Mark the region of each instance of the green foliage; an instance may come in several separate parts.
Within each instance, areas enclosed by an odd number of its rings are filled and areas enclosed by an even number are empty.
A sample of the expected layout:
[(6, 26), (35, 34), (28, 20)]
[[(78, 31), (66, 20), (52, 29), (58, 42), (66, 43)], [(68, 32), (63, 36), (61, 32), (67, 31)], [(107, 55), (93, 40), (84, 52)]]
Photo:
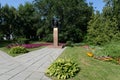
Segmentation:
[(13, 25), (16, 23), (14, 23), (16, 15), (15, 16), (16, 9), (13, 7), (9, 7), (7, 4), (1, 8), (0, 14), (0, 18), (2, 21), (0, 25), (0, 33), (3, 33), (1, 34), (6, 35), (7, 39), (10, 39), (10, 34), (11, 34), (16, 31), (14, 29), (15, 26)]
[[(120, 11), (120, 0), (105, 0), (103, 1), (107, 3), (106, 4), (105, 8), (107, 8), (108, 9), (109, 7), (109, 10), (105, 11), (107, 10), (104, 10), (104, 13), (108, 13), (109, 12), (113, 14), (109, 16), (111, 16), (111, 17), (115, 16), (117, 18), (117, 22), (118, 21), (120, 20), (120, 13), (119, 15)], [(120, 29), (120, 22), (118, 22), (118, 25), (119, 31)], [(110, 9), (110, 8), (111, 8), (112, 9)], [(108, 16), (108, 15), (107, 14), (107, 16)]]
[(54, 41), (53, 40), (53, 34), (48, 34), (47, 36), (43, 38), (43, 41), (50, 42)]
[(71, 41), (67, 41), (65, 45), (68, 46), (73, 47), (73, 42)]
[(118, 29), (118, 22), (115, 17), (112, 18), (108, 17), (104, 18), (103, 16), (98, 13), (94, 15), (93, 15), (91, 20), (90, 20), (88, 28), (87, 41), (93, 43), (91, 44), (99, 45), (104, 44), (113, 40), (120, 40), (120, 33)]
[(108, 42), (111, 42), (113, 40), (120, 40), (120, 21), (119, 23), (120, 17), (119, 11), (120, 9), (120, 5), (119, 7), (120, 3), (120, 0), (105, 0), (103, 1), (107, 4), (106, 5), (103, 9), (103, 13), (99, 14), (99, 13), (94, 14), (91, 19), (89, 23), (88, 29), (88, 33), (87, 40), (88, 41), (94, 44), (101, 44), (99, 45), (104, 44)]
[(27, 2), (27, 3), (24, 4), (26, 5), (21, 5), (23, 4), (19, 5), (17, 13), (19, 14), (18, 18), (17, 22), (18, 21), (16, 25), (17, 26), (17, 30), (16, 35), (18, 35), (18, 37), (20, 33), (20, 36), (24, 36), (27, 38), (31, 39), (35, 37), (36, 35), (37, 30), (37, 26), (36, 23), (39, 22), (38, 18), (39, 18), (36, 14), (36, 12), (34, 8), (33, 4)]
[(118, 42), (113, 42), (106, 44), (102, 49), (95, 51), (95, 55), (96, 54), (100, 56), (107, 56), (116, 57), (120, 57), (120, 43)]
[[(90, 19), (90, 17), (92, 13), (93, 9), (91, 5), (90, 7), (85, 1), (86, 0), (68, 0), (70, 1), (64, 0), (35, 0), (34, 2), (35, 8), (40, 12), (38, 13), (41, 17), (42, 15), (42, 19), (39, 24), (39, 29), (37, 33), (39, 34), (42, 39), (43, 37), (47, 35), (52, 33), (51, 30), (52, 32), (51, 24), (52, 22), (50, 21), (54, 18), (52, 17), (57, 17), (59, 19), (60, 23), (60, 35), (61, 33), (59, 40), (59, 41), (64, 42), (68, 41), (69, 40), (73, 41), (74, 42), (79, 42), (83, 40), (84, 36), (86, 33), (87, 28), (87, 24)], [(45, 31), (48, 30), (47, 32)], [(44, 36), (42, 36), (43, 34)]]
[[(74, 42), (78, 42), (82, 41), (87, 31), (87, 24), (93, 11), (93, 9), (92, 5), (88, 5), (85, 0), (72, 0), (68, 1), (64, 0), (34, 0), (34, 3), (32, 4), (27, 2), (23, 6), (21, 3), (17, 9), (13, 8), (15, 7), (10, 7), (7, 5), (3, 6), (0, 10), (1, 11), (0, 20), (2, 19), (6, 20), (1, 24), (0, 22), (0, 34), (6, 35), (9, 38), (11, 33), (15, 39), (16, 37), (20, 36), (25, 37), (29, 39), (34, 40), (39, 38), (41, 40), (45, 39), (47, 41), (51, 41), (52, 39), (53, 38), (48, 36), (48, 34), (52, 34), (52, 29), (51, 25), (53, 17), (57, 17), (59, 20), (60, 34), (62, 35), (59, 39), (59, 41), (64, 42), (70, 40)], [(46, 36), (49, 37), (47, 40)]]
[(78, 47), (86, 45), (86, 43), (75, 43), (72, 45)]
[(16, 47), (11, 48), (9, 52), (9, 54), (18, 54), (23, 53), (27, 53), (29, 51), (25, 48), (20, 46), (16, 46)]
[[(79, 73), (74, 77), (70, 79), (65, 79), (68, 80), (119, 80), (120, 78), (120, 65), (116, 65), (110, 62), (105, 62), (101, 61), (91, 58), (90, 58), (85, 54), (87, 51), (81, 47), (68, 47), (58, 58), (58, 59), (61, 58), (66, 58), (71, 59), (78, 64), (79, 64), (81, 69)], [(51, 77), (52, 80), (58, 80), (58, 79)]]
[(25, 38), (18, 38), (17, 41), (19, 44), (28, 44), (29, 43), (29, 39)]
[(34, 37), (35, 39), (36, 33), (36, 29), (37, 31), (36, 27), (38, 27), (34, 25), (36, 25), (36, 22), (40, 22), (36, 19), (40, 18), (36, 15), (35, 17), (35, 10), (33, 6), (33, 4), (29, 3), (25, 3), (25, 5), (19, 5), (18, 9), (16, 9), (13, 7), (12, 6), (8, 6), (7, 4), (1, 8), (0, 15), (1, 13), (0, 18), (1, 20), (1, 18), (5, 21), (1, 23), (0, 26), (1, 26), (0, 33), (5, 34), (3, 35), (7, 36), (7, 39), (10, 39), (10, 35), (11, 33), (14, 37), (18, 36), (22, 36), (22, 37), (24, 36), (28, 38)]
[(80, 70), (80, 69), (77, 64), (71, 61), (72, 60), (59, 59), (51, 65), (48, 69), (46, 73), (50, 75), (50, 76), (54, 76), (58, 78), (59, 79), (67, 79), (75, 76)]

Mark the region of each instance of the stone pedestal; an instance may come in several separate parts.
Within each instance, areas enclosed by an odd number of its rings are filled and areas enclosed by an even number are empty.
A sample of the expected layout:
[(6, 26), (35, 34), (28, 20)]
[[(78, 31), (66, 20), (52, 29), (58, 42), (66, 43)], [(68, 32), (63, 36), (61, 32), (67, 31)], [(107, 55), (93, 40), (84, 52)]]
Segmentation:
[(59, 28), (55, 27), (53, 29), (53, 43), (54, 47), (58, 47), (58, 29)]

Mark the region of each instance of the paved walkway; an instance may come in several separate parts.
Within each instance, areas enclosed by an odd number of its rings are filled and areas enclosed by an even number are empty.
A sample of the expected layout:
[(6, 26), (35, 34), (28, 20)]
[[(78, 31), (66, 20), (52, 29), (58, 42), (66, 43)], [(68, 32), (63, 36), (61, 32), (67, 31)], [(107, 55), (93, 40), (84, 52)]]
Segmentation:
[(30, 52), (26, 54), (25, 54), (15, 57), (14, 58), (1, 51), (0, 52), (0, 80), (51, 80), (51, 79), (45, 76), (44, 73), (45, 71), (54, 60), (63, 52), (65, 48), (64, 49), (50, 48), (44, 48), (42, 49)]

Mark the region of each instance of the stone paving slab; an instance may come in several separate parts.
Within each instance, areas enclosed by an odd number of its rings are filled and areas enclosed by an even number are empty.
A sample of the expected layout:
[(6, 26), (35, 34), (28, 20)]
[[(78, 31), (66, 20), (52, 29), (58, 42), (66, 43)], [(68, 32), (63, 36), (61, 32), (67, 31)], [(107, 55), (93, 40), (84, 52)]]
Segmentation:
[(2, 51), (0, 51), (0, 64), (5, 63), (9, 61), (12, 61), (13, 59), (14, 58), (10, 56)]
[(16, 57), (12, 57), (3, 52), (0, 51), (0, 80), (51, 80), (51, 79), (45, 76), (45, 72), (46, 70), (53, 61), (63, 52), (65, 48), (61, 49), (57, 48), (45, 48), (38, 50), (27, 53)]

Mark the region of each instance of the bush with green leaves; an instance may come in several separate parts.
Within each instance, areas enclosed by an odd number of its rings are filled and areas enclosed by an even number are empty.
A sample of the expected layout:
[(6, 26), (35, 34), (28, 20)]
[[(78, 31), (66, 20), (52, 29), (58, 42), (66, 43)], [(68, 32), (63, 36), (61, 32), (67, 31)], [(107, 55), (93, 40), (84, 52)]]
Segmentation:
[(43, 38), (43, 41), (50, 42), (54, 41), (53, 40), (53, 34), (48, 34), (47, 36)]
[(87, 45), (84, 43), (74, 43), (73, 46), (79, 46), (77, 47), (82, 46)]
[(59, 59), (53, 63), (48, 69), (46, 73), (51, 76), (57, 77), (59, 79), (67, 79), (75, 76), (80, 70), (80, 69), (77, 64), (72, 61), (67, 59), (68, 60), (64, 59)]
[(29, 51), (27, 49), (21, 46), (18, 46), (11, 48), (9, 52), (11, 54), (18, 54), (23, 53), (27, 53)]
[(100, 56), (107, 56), (116, 57), (120, 57), (120, 43), (118, 42), (112, 42), (108, 44), (103, 47), (102, 49), (95, 51), (95, 55), (96, 54)]
[(71, 47), (73, 47), (73, 42), (71, 41), (67, 41), (65, 45)]
[(29, 43), (29, 39), (25, 38), (18, 38), (17, 41), (19, 44), (28, 44)]

